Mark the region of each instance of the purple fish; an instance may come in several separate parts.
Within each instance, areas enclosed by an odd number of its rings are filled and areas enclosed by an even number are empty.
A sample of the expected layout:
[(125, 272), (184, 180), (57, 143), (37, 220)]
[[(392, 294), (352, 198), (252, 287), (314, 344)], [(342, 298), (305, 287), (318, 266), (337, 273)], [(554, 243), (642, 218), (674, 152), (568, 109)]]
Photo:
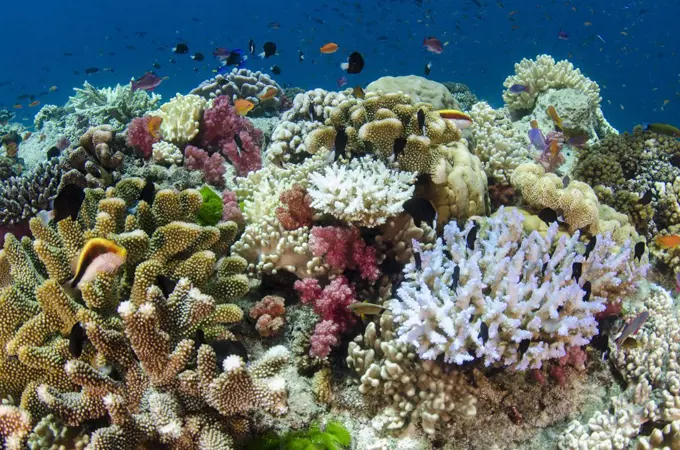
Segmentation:
[(136, 90), (152, 91), (161, 84), (163, 80), (167, 79), (167, 77), (162, 78), (158, 76), (152, 72), (148, 72), (143, 76), (139, 80), (131, 81), (131, 88), (133, 92), (138, 91)]
[(558, 34), (558, 39), (563, 40), (568, 40), (569, 38), (569, 34), (563, 30), (560, 30)]
[(346, 76), (342, 76), (341, 78), (337, 79), (337, 83), (339, 87), (342, 87), (346, 85), (348, 81)]
[(573, 136), (568, 139), (567, 144), (574, 147), (580, 147), (584, 146), (587, 141), (588, 141), (589, 137), (588, 135), (575, 135), (577, 136)]
[(221, 59), (225, 59), (229, 56), (230, 52), (226, 48), (218, 47), (213, 52), (213, 56), (214, 56)]
[(640, 328), (644, 325), (649, 316), (649, 311), (642, 311), (625, 325), (623, 329), (619, 335), (615, 340), (617, 348), (629, 337), (633, 335), (638, 332)]
[(536, 128), (531, 128), (528, 133), (530, 141), (535, 148), (540, 151), (544, 151), (547, 147), (547, 143), (544, 135), (540, 129)]
[(428, 37), (423, 40), (423, 47), (429, 51), (436, 54), (441, 54), (443, 51), (443, 46), (441, 42), (437, 38), (433, 37)]
[(515, 93), (529, 92), (530, 90), (530, 86), (526, 85), (518, 84), (513, 84), (509, 89), (510, 92)]

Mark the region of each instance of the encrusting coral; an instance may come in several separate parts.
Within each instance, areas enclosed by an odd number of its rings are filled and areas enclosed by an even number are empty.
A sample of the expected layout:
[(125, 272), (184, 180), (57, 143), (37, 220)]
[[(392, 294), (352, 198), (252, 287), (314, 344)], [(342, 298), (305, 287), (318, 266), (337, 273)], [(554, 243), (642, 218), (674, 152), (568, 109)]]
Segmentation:
[[(211, 346), (235, 338), (225, 325), (241, 320), (243, 312), (230, 302), (248, 293), (249, 281), (241, 273), (247, 266), (242, 258), (226, 255), (238, 229), (232, 221), (201, 227), (194, 222), (203, 199), (197, 191), (158, 190), (151, 205), (138, 198), (145, 184), (142, 179), (127, 178), (108, 190), (88, 190), (76, 222), (67, 217), (52, 228), (35, 219), (30, 223), (36, 240), (7, 238), (1, 259), (7, 262), (0, 295), (1, 337), (0, 395), (21, 398), (20, 410), (35, 422), (50, 411), (72, 427), (90, 419), (109, 418), (91, 436), (91, 449), (135, 448), (145, 442), (161, 442), (173, 448), (205, 448), (203, 442), (221, 443), (219, 448), (231, 448), (230, 423), (243, 430), (243, 415), (256, 406), (277, 414), (285, 412), (285, 383), (274, 375), (288, 361), (287, 349), (275, 346), (247, 369), (240, 356), (227, 356)], [(127, 250), (127, 259), (119, 273), (100, 273), (91, 281), (81, 283), (78, 294), (62, 286), (74, 275), (68, 261), (78, 255), (86, 240), (96, 237), (110, 239)], [(78, 355), (73, 353), (73, 325), (80, 324), (86, 336)], [(4, 435), (8, 440), (14, 431), (8, 416)], [(223, 371), (218, 368), (216, 357), (224, 358)], [(192, 366), (197, 347), (197, 366)]]
[[(434, 359), (443, 354), (445, 361), (459, 364), (482, 357), (485, 365), (500, 364), (519, 370), (541, 367), (543, 360), (564, 357), (569, 347), (586, 345), (597, 332), (596, 313), (603, 311), (608, 303), (620, 303), (622, 297), (632, 291), (636, 282), (646, 275), (648, 265), (634, 260), (630, 241), (620, 247), (608, 236), (598, 235), (592, 252), (587, 257), (579, 252), (579, 234), (558, 237), (558, 225), (553, 223), (544, 236), (535, 231), (528, 235), (523, 229), (524, 218), (516, 211), (501, 211), (480, 223), (470, 222), (462, 229), (453, 221), (444, 228), (444, 240), (438, 240), (432, 250), (419, 252), (421, 264), (409, 263), (404, 270), (405, 277), (389, 307), (394, 317), (398, 342), (412, 344), (422, 359)], [(581, 270), (581, 277), (575, 277), (575, 270)]]

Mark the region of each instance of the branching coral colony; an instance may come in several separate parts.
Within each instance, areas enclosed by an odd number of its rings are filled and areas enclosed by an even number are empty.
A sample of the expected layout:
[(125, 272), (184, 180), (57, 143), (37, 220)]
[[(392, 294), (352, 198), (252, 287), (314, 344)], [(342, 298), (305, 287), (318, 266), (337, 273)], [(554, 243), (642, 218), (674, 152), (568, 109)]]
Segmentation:
[[(31, 237), (6, 236), (0, 259), (0, 429), (5, 448), (170, 449), (237, 449), (268, 433), (299, 437), (311, 425), (320, 440), (337, 420), (348, 428), (354, 449), (441, 448), (444, 441), (476, 448), (531, 446), (543, 435), (555, 436), (560, 449), (654, 447), (680, 443), (677, 390), (677, 315), (668, 291), (643, 281), (650, 267), (646, 241), (659, 234), (674, 236), (678, 228), (677, 141), (645, 130), (619, 135), (602, 117), (599, 86), (571, 65), (543, 55), (520, 62), (505, 83), (504, 109), (469, 101), (470, 129), (460, 130), (431, 104), (451, 98), (443, 85), (429, 81), (414, 86), (378, 80), (367, 93), (289, 90), (290, 99), (269, 75), (240, 68), (207, 81), (187, 95), (178, 94), (167, 102), (127, 88), (81, 90), (63, 112), (52, 106), (38, 115), (41, 130), (60, 130), (74, 142), (52, 159), (16, 175), (0, 186), (0, 227), (30, 225)], [(74, 185), (84, 188), (85, 197), (77, 214), (56, 221), (44, 219), (53, 199)], [(679, 272), (680, 250), (650, 245), (651, 255)], [(235, 100), (250, 100), (261, 117), (281, 113), (280, 120), (250, 119), (236, 113)], [(619, 390), (607, 364), (628, 383)], [(87, 253), (92, 248), (115, 248), (115, 255)], [(92, 110), (95, 121), (70, 123)], [(643, 422), (653, 432), (640, 437)]]

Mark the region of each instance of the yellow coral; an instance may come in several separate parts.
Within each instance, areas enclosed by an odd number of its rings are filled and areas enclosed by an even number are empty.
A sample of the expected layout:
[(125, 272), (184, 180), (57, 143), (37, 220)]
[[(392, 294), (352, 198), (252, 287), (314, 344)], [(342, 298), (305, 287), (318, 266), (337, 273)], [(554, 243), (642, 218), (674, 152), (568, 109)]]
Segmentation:
[(202, 97), (190, 94), (185, 96), (178, 94), (168, 102), (162, 105), (159, 110), (154, 111), (149, 114), (163, 119), (160, 129), (160, 131), (164, 139), (178, 145), (185, 144), (194, 138), (199, 133), (200, 120), (203, 112), (207, 104), (207, 100)]

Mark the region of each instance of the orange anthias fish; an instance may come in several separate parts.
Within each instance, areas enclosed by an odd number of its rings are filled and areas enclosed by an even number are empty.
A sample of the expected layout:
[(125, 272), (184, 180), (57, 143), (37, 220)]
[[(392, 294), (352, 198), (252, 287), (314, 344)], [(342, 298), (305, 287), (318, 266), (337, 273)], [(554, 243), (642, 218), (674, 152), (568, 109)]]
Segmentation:
[(237, 99), (234, 103), (234, 107), (238, 115), (243, 116), (247, 115), (254, 107), (255, 105), (251, 102), (247, 100), (243, 99)]
[(39, 105), (40, 105), (40, 101), (36, 100), (32, 102), (27, 106), (31, 107), (35, 107)]
[(553, 157), (558, 155), (560, 151), (559, 141), (555, 140), (551, 140), (549, 145), (549, 149), (550, 153)]
[(538, 129), (538, 122), (535, 120), (531, 120), (530, 123), (531, 128), (534, 129)]
[(158, 139), (160, 138), (160, 127), (163, 121), (161, 117), (156, 116), (152, 116), (147, 123), (147, 129), (149, 133), (153, 138)]
[(442, 118), (447, 120), (451, 120), (455, 124), (458, 129), (464, 129), (469, 127), (472, 123), (472, 118), (464, 112), (458, 110), (452, 109), (446, 109), (437, 111)]
[(655, 242), (660, 248), (665, 249), (671, 249), (680, 246), (680, 236), (676, 235), (666, 235), (660, 236), (660, 235), (655, 237)]
[(324, 54), (330, 54), (334, 53), (339, 49), (338, 45), (332, 42), (329, 42), (320, 48), (320, 52)]
[(563, 126), (561, 118), (558, 115), (554, 106), (550, 105), (547, 109), (547, 113), (552, 120), (555, 125), (559, 130), (563, 130)]
[(12, 108), (17, 109), (21, 109), (24, 107), (19, 103), (16, 104), (12, 106), (14, 107)]
[(94, 238), (87, 241), (80, 254), (76, 262), (74, 270), (74, 277), (70, 282), (71, 287), (79, 287), (81, 283), (93, 281), (98, 273), (115, 273), (125, 262), (127, 254), (126, 249), (109, 240), (101, 238)]
[(269, 87), (265, 92), (258, 97), (260, 101), (269, 99), (274, 97), (278, 91), (277, 89), (273, 87)]

